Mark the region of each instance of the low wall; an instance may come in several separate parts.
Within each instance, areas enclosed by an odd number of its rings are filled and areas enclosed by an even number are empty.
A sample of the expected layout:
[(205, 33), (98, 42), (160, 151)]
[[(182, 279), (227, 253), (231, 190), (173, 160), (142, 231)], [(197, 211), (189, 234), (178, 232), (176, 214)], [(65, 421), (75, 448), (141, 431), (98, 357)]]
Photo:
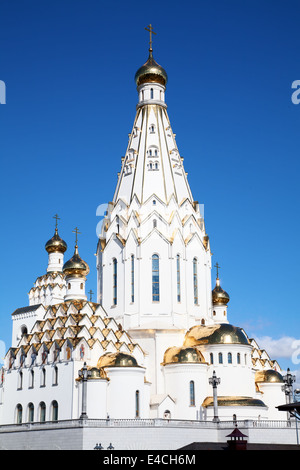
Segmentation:
[[(90, 420), (77, 420), (16, 425), (0, 426), (0, 450), (92, 450), (99, 443), (105, 450), (111, 443), (116, 450), (176, 450), (195, 442), (226, 443), (228, 434), (234, 429), (234, 424), (230, 422), (221, 422), (168, 420), (157, 419), (153, 420)], [(290, 423), (286, 421), (253, 421), (247, 420), (237, 422), (238, 428), (246, 435), (248, 443), (281, 444), (297, 444), (297, 438), (295, 422)]]

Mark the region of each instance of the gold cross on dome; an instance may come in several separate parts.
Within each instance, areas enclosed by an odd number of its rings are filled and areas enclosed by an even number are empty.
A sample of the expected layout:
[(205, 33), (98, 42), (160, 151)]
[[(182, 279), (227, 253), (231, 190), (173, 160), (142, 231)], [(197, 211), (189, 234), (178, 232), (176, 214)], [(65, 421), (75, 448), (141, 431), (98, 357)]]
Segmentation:
[(151, 24), (149, 24), (146, 28), (145, 26), (145, 30), (149, 32), (150, 36), (149, 45), (150, 46), (149, 49), (150, 50), (152, 51), (152, 34), (156, 34), (155, 35), (157, 34), (154, 32)]
[(59, 216), (56, 214), (54, 214), (56, 215), (52, 217), (55, 219), (56, 219), (56, 223), (55, 228), (57, 228), (58, 224), (58, 220), (60, 220)]
[(76, 234), (76, 238), (75, 243), (77, 246), (78, 238), (78, 234), (81, 234), (81, 231), (80, 233), (77, 227), (71, 232)]
[(90, 301), (92, 301), (92, 296), (94, 293), (91, 289), (88, 293), (90, 294)]
[(218, 261), (215, 266), (217, 269), (217, 279), (219, 276), (219, 271), (220, 267), (218, 263)]

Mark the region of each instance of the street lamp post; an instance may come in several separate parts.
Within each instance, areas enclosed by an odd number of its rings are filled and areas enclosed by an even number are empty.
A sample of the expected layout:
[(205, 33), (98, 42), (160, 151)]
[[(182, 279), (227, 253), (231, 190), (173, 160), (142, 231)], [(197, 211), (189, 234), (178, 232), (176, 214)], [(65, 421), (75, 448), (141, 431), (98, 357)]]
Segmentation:
[[(288, 404), (292, 402), (293, 392), (293, 384), (296, 380), (295, 376), (290, 373), (290, 369), (288, 367), (287, 369), (287, 373), (283, 378), (284, 384), (282, 388), (282, 389), (285, 393), (286, 397), (286, 403)], [(291, 417), (289, 411), (287, 414), (287, 420), (290, 425), (291, 419)]]
[(87, 378), (91, 376), (91, 372), (87, 368), (86, 362), (84, 362), (84, 366), (83, 366), (82, 370), (79, 371), (79, 376), (82, 380), (82, 411), (80, 417), (80, 419), (86, 419), (88, 418), (87, 413)]
[(220, 421), (218, 417), (218, 410), (217, 391), (217, 387), (220, 383), (220, 378), (217, 378), (215, 371), (213, 371), (213, 374), (211, 378), (209, 378), (209, 384), (212, 385), (213, 389), (213, 394), (214, 412), (214, 416), (213, 420), (214, 422), (218, 422)]

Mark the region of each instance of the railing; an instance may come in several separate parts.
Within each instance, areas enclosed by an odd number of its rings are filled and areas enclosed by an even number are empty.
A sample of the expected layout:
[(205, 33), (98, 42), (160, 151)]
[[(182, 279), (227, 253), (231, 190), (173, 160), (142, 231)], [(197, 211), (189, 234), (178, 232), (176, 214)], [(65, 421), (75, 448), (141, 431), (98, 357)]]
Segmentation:
[(80, 428), (84, 427), (91, 428), (105, 428), (109, 427), (116, 428), (141, 427), (176, 427), (196, 429), (231, 429), (236, 426), (241, 429), (258, 428), (279, 429), (290, 428), (296, 428), (295, 421), (258, 420), (222, 421), (216, 423), (212, 421), (181, 420), (169, 419), (158, 419), (80, 419), (72, 420), (52, 421), (28, 423), (3, 425), (0, 426), (0, 433), (5, 432), (15, 432), (33, 430), (52, 429), (75, 428)]

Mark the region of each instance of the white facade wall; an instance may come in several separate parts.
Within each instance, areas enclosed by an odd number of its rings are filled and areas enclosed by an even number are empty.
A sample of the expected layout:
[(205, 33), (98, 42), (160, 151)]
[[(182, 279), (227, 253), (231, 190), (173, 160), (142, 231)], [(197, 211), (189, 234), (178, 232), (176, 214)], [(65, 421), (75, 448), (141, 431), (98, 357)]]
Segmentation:
[[(107, 412), (110, 418), (128, 419), (143, 418), (149, 418), (149, 399), (148, 386), (144, 384), (145, 369), (140, 367), (107, 367), (106, 370), (109, 381), (108, 389)], [(139, 396), (138, 415), (137, 414), (136, 395), (137, 391)]]
[[(177, 419), (182, 419), (195, 420), (200, 419), (200, 408), (208, 393), (207, 368), (207, 364), (190, 364), (178, 363), (176, 364), (168, 364), (164, 366), (165, 389), (170, 396), (175, 400), (174, 415), (172, 418)], [(194, 404), (191, 400), (191, 382), (193, 383), (194, 391)]]

